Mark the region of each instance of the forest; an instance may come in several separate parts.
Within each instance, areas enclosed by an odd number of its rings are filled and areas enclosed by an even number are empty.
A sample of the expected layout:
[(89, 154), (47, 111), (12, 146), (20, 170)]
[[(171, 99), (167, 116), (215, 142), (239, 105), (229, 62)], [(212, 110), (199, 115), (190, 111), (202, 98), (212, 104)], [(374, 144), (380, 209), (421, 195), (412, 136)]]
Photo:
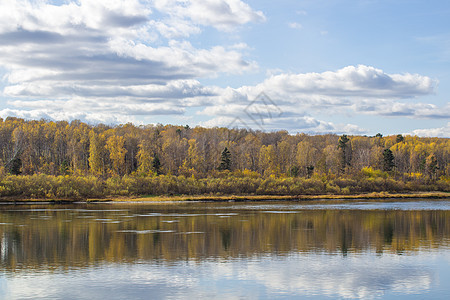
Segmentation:
[(266, 132), (244, 129), (210, 128), (168, 125), (145, 125), (137, 126), (130, 123), (116, 126), (100, 124), (92, 125), (78, 121), (67, 121), (29, 120), (9, 117), (0, 121), (0, 197), (81, 199), (86, 198), (100, 198), (114, 196), (199, 194), (222, 195), (290, 195), (313, 194), (350, 194), (376, 192), (450, 191), (450, 139), (398, 135), (354, 136), (327, 134), (322, 135), (290, 134), (286, 131)]

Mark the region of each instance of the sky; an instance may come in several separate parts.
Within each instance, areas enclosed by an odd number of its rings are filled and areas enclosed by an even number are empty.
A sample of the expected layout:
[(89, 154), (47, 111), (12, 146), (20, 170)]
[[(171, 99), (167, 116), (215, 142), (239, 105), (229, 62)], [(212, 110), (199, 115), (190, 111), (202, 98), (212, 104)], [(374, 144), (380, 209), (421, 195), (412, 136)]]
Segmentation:
[(380, 133), (384, 135), (403, 134), (450, 138), (450, 1), (444, 0), (270, 0), (62, 0), (56, 1), (34, 0), (0, 0), (0, 117), (18, 117), (28, 119), (79, 120), (93, 124), (169, 124), (214, 127), (236, 127), (267, 131), (286, 130), (291, 133), (369, 135)]

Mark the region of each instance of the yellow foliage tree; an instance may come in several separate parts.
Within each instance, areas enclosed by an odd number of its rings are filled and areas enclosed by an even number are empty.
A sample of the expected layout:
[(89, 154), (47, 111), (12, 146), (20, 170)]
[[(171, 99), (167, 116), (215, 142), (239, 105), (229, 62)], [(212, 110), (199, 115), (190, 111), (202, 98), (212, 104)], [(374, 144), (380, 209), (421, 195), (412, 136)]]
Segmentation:
[(303, 141), (297, 144), (297, 154), (296, 156), (298, 165), (300, 166), (301, 172), (302, 173), (306, 175), (310, 176), (315, 167), (315, 163), (317, 160), (317, 150), (310, 142), (306, 141)]
[(142, 141), (139, 145), (139, 149), (137, 155), (138, 164), (138, 168), (137, 171), (139, 175), (148, 176), (152, 176), (155, 174), (153, 166), (153, 163), (154, 159), (151, 153), (152, 152), (150, 148), (151, 148), (148, 141)]
[(102, 134), (100, 135), (96, 134), (94, 130), (89, 131), (89, 139), (90, 143), (89, 148), (89, 165), (91, 174), (97, 176), (101, 176), (105, 175), (105, 162), (104, 158), (105, 153), (104, 148), (105, 150), (104, 142), (105, 144), (105, 138)]
[(194, 169), (198, 172), (201, 165), (201, 160), (202, 162), (200, 155), (196, 140), (191, 138), (188, 142), (189, 146), (187, 155), (183, 163), (183, 167), (187, 169)]
[(123, 175), (124, 166), (125, 160), (125, 156), (127, 152), (124, 146), (125, 141), (123, 136), (112, 135), (107, 139), (106, 144), (106, 148), (109, 152), (112, 165), (111, 172), (117, 175)]
[(260, 150), (260, 166), (262, 173), (266, 176), (275, 175), (277, 174), (279, 170), (277, 160), (276, 150), (274, 146), (273, 145), (269, 145), (267, 146), (263, 145)]

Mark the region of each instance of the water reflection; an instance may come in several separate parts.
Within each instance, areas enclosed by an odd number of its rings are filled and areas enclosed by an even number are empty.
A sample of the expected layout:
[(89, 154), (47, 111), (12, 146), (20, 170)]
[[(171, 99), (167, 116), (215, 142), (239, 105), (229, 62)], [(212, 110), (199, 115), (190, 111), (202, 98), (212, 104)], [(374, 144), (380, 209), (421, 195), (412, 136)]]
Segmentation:
[(4, 209), (0, 212), (1, 262), (3, 267), (9, 270), (47, 265), (80, 266), (98, 261), (126, 261), (162, 259), (168, 261), (183, 259), (246, 257), (268, 253), (284, 254), (294, 252), (340, 253), (344, 255), (350, 252), (356, 253), (369, 250), (378, 253), (401, 253), (426, 249), (436, 249), (441, 246), (447, 246), (450, 235), (450, 211), (400, 211), (394, 210), (378, 211), (344, 210), (282, 211), (241, 209), (231, 212), (224, 207), (207, 204), (192, 204), (188, 207), (171, 206), (132, 206), (127, 209), (101, 209), (97, 206), (80, 209), (24, 209), (18, 210)]
[[(368, 298), (404, 295), (416, 295), (429, 292), (438, 276), (433, 269), (433, 257), (428, 255), (408, 257), (401, 263), (391, 254), (373, 260), (362, 266), (359, 257), (345, 258), (327, 255), (317, 255), (305, 257), (299, 254), (275, 258), (267, 256), (245, 260), (229, 260), (219, 263), (207, 260), (201, 262), (179, 261), (168, 267), (150, 263), (126, 264), (110, 263), (94, 268), (61, 272), (42, 272), (38, 275), (32, 276), (21, 275), (8, 278), (8, 284), (3, 290), (3, 295), (9, 295), (8, 299), (46, 299), (60, 295), (65, 299), (156, 299), (173, 298), (180, 299), (213, 298), (225, 299), (236, 298), (269, 299), (302, 295), (311, 297), (318, 296), (353, 298)], [(439, 294), (435, 293), (433, 299), (440, 299)]]
[[(450, 292), (438, 283), (449, 279), (450, 249), (450, 211), (444, 209), (406, 210), (390, 209), (364, 210), (350, 206), (346, 209), (303, 209), (292, 204), (272, 203), (266, 205), (189, 203), (165, 205), (94, 205), (55, 207), (0, 207), (0, 269), (5, 276), (0, 278), (0, 298), (36, 298), (61, 297), (66, 299), (125, 298), (148, 298), (148, 292), (155, 298), (190, 298), (194, 296), (222, 298), (243, 297), (262, 298), (298, 296), (321, 296), (357, 298), (422, 294), (434, 291), (434, 297)], [(448, 205), (443, 202), (434, 202), (430, 207)], [(33, 287), (33, 293), (27, 292), (27, 287)]]

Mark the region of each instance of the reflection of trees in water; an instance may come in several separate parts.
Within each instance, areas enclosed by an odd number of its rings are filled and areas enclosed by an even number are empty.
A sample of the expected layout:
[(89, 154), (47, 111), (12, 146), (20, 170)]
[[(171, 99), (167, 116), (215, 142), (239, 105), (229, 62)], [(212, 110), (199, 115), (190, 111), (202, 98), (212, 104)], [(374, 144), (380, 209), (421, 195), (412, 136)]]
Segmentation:
[[(8, 269), (29, 268), (47, 265), (58, 267), (80, 267), (103, 261), (128, 261), (162, 259), (169, 261), (184, 259), (224, 258), (259, 255), (267, 253), (317, 252), (340, 253), (344, 255), (350, 252), (368, 251), (399, 253), (448, 246), (450, 234), (450, 211), (329, 211), (323, 210), (294, 213), (274, 213), (232, 210), (237, 215), (229, 215), (219, 210), (197, 210), (192, 208), (188, 211), (177, 210), (172, 206), (151, 206), (152, 213), (139, 211), (139, 206), (131, 207), (132, 211), (94, 211), (60, 210), (14, 212), (6, 210), (0, 212), (1, 265)], [(190, 216), (179, 216), (189, 211)]]

